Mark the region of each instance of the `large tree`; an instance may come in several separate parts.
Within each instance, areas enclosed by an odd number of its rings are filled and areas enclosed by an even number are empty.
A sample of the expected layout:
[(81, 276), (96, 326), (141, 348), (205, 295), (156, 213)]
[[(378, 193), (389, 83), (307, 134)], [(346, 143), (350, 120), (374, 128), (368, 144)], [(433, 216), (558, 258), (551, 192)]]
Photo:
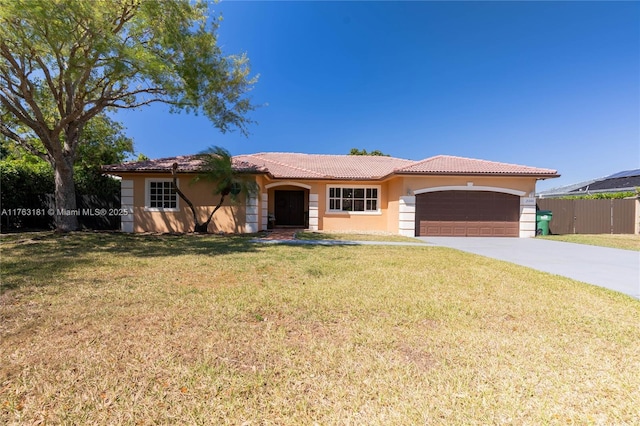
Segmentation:
[[(121, 162), (134, 154), (133, 140), (126, 136), (124, 127), (103, 113), (94, 117), (85, 125), (82, 135), (82, 142), (79, 146), (74, 167), (74, 182), (76, 195), (85, 195), (85, 202), (78, 200), (81, 207), (87, 207), (86, 202), (92, 199), (101, 200), (94, 206), (102, 208), (109, 205), (120, 192), (120, 186), (118, 181), (103, 174), (101, 166)], [(41, 209), (49, 206), (49, 199), (46, 195), (54, 192), (54, 175), (51, 165), (0, 134), (0, 171), (1, 205), (3, 209), (9, 208)], [(52, 226), (54, 217), (23, 217), (3, 218), (3, 226), (46, 228)], [(101, 221), (89, 219), (80, 222), (84, 226), (97, 225)], [(42, 151), (43, 147), (36, 137), (31, 143)]]
[[(208, 2), (193, 2), (189, 0), (0, 0), (0, 132), (32, 153), (48, 161), (54, 169), (56, 209), (75, 209), (76, 205), (73, 177), (74, 164), (83, 141), (82, 132), (89, 120), (104, 111), (140, 107), (156, 102), (169, 104), (172, 111), (203, 112), (221, 132), (236, 128), (246, 134), (249, 121), (247, 114), (253, 107), (246, 95), (256, 81), (250, 74), (247, 56), (224, 56), (217, 44), (216, 32), (219, 21), (208, 16)], [(77, 217), (69, 215), (56, 217), (56, 228), (62, 232), (77, 229)]]
[[(78, 146), (75, 163), (76, 169), (100, 168), (100, 166), (122, 162), (134, 154), (134, 147), (133, 140), (127, 136), (123, 125), (117, 122), (106, 114), (102, 113), (97, 115), (87, 122), (82, 131), (82, 141)], [(28, 163), (42, 162), (48, 165), (41, 157), (32, 154), (33, 149), (28, 150), (0, 132), (0, 160), (5, 159), (21, 161)], [(44, 152), (44, 148), (38, 138), (34, 137), (28, 144), (38, 152)]]

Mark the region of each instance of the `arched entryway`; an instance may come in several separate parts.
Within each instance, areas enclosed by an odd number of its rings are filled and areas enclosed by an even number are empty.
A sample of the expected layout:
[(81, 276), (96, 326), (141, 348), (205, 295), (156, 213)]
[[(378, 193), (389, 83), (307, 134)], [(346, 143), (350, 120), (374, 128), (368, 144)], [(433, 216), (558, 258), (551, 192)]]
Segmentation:
[(266, 186), (267, 192), (266, 197), (268, 201), (267, 204), (268, 216), (275, 227), (309, 228), (310, 186), (295, 182), (277, 182)]

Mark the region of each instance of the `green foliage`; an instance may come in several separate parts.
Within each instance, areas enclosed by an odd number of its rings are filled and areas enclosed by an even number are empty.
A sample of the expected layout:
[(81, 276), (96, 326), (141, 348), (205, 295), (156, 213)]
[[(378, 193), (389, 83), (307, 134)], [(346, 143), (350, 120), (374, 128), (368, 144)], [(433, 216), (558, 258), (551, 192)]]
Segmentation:
[(125, 130), (124, 126), (108, 117), (106, 114), (100, 114), (89, 121), (81, 133), (81, 143), (78, 147), (75, 166), (85, 169), (98, 167), (102, 165), (121, 163), (130, 155), (134, 154), (133, 140), (125, 135)]
[[(4, 210), (23, 209), (30, 211), (37, 209), (45, 209), (49, 206), (45, 195), (53, 193), (54, 185), (53, 170), (46, 162), (31, 163), (19, 160), (0, 160), (0, 209)], [(2, 216), (2, 229), (23, 227), (34, 228), (48, 228), (51, 223), (51, 217), (43, 212), (42, 214), (7, 214)]]
[(214, 146), (199, 154), (203, 162), (201, 171), (194, 181), (205, 180), (214, 183), (214, 194), (223, 196), (230, 195), (233, 200), (240, 194), (256, 194), (259, 188), (252, 175), (244, 175), (233, 168), (232, 155), (225, 149), (218, 146)]
[[(82, 143), (79, 147), (74, 168), (74, 179), (77, 193), (102, 197), (112, 197), (119, 192), (119, 181), (103, 176), (100, 166), (122, 162), (133, 152), (133, 141), (124, 134), (124, 127), (104, 114), (100, 114), (89, 121), (81, 134)], [(4, 148), (4, 158), (11, 167), (21, 170), (24, 179), (39, 183), (43, 175), (52, 182), (42, 194), (46, 193), (50, 194), (54, 192), (53, 181), (53, 169), (46, 161), (15, 144), (5, 137), (0, 146)], [(42, 187), (37, 184), (27, 186), (34, 190)]]
[(369, 152), (365, 149), (360, 150), (356, 148), (352, 148), (349, 153), (349, 155), (373, 156), (390, 156), (390, 155), (382, 153), (382, 152), (378, 150), (374, 150)]
[[(91, 195), (96, 200), (102, 200), (107, 205), (119, 196), (120, 186), (118, 181), (103, 175), (100, 169), (100, 165), (121, 162), (133, 151), (133, 142), (123, 134), (123, 127), (118, 123), (101, 114), (93, 118), (84, 129), (82, 137), (85, 142), (80, 147), (74, 171), (75, 192), (79, 195)], [(49, 196), (54, 193), (55, 188), (52, 165), (6, 138), (1, 143), (3, 157), (0, 161), (0, 183), (3, 209), (49, 209), (51, 200)], [(8, 216), (3, 217), (3, 228), (47, 228), (51, 226), (51, 216), (47, 214), (38, 217)]]
[[(217, 20), (208, 20), (208, 2), (191, 2), (187, 0), (153, 0), (139, 1), (121, 0), (95, 1), (54, 0), (0, 1), (0, 80), (14, 96), (0, 95), (3, 116), (12, 116), (38, 134), (27, 118), (31, 118), (51, 129), (62, 132), (62, 126), (76, 121), (81, 124), (106, 108), (132, 108), (155, 102), (169, 103), (173, 109), (205, 113), (222, 132), (237, 126), (244, 133), (250, 121), (244, 115), (254, 108), (245, 96), (257, 79), (251, 77), (247, 58), (243, 55), (224, 56), (217, 44)], [(28, 85), (29, 94), (19, 84), (23, 82)], [(36, 105), (28, 103), (30, 96)]]
[(77, 193), (79, 194), (92, 195), (105, 198), (112, 198), (120, 195), (120, 182), (116, 179), (103, 175), (100, 171), (93, 168), (84, 169), (79, 167), (74, 174), (74, 179)]
[[(34, 156), (25, 156), (17, 159), (7, 158), (0, 160), (0, 209), (8, 210), (19, 209), (33, 210), (40, 209), (44, 212), (50, 208), (55, 185), (52, 166)], [(77, 195), (91, 195), (93, 200), (97, 200), (100, 208), (113, 204), (113, 201), (118, 199), (120, 192), (120, 184), (118, 180), (105, 176), (96, 167), (77, 167), (74, 177)], [(2, 215), (2, 228), (49, 228), (53, 225), (52, 221), (53, 217), (48, 214), (43, 213), (38, 215)], [(85, 226), (91, 227), (93, 225), (85, 223)]]
[(0, 176), (2, 180), (2, 190), (1, 195), (3, 208), (16, 208), (32, 206), (31, 203), (18, 204), (20, 203), (4, 204), (10, 197), (18, 200), (25, 199), (23, 197), (29, 194), (44, 194), (53, 192), (53, 171), (47, 163), (42, 162), (34, 163), (30, 163), (18, 160), (5, 160), (0, 161)]
[[(54, 190), (54, 181), (53, 170), (49, 164), (41, 160), (34, 162), (23, 159), (6, 159), (0, 160), (1, 185), (2, 204), (4, 208), (14, 208), (33, 207), (35, 203), (24, 200), (40, 200), (46, 194), (52, 194)], [(77, 167), (75, 174), (76, 191), (80, 194), (103, 196), (112, 196), (120, 192), (120, 185), (118, 180), (104, 176), (96, 167)]]
[(626, 192), (608, 193), (600, 193), (581, 195), (569, 196), (559, 197), (562, 199), (622, 199), (626, 198), (635, 197), (640, 193), (637, 189), (635, 193), (630, 191)]
[[(7, 158), (7, 157), (10, 153), (10, 152), (9, 148), (2, 143), (0, 143), (0, 160)], [(0, 134), (0, 138), (2, 137)]]
[[(104, 162), (106, 157), (127, 148), (128, 141), (121, 139), (112, 141), (119, 149), (103, 151), (91, 146), (92, 137), (81, 138), (91, 119), (105, 112), (125, 108), (135, 108), (158, 102), (169, 104), (172, 111), (204, 113), (221, 132), (238, 129), (246, 136), (251, 121), (246, 115), (255, 108), (246, 96), (256, 81), (256, 77), (250, 77), (249, 61), (245, 55), (224, 56), (217, 43), (218, 20), (209, 18), (209, 1), (193, 2), (189, 0), (0, 0), (0, 134), (18, 144), (22, 149), (47, 161), (56, 169), (56, 208), (75, 209), (73, 171), (76, 159), (96, 155), (89, 163)], [(77, 222), (74, 217), (57, 216), (58, 229), (66, 231), (75, 229)]]
[(121, 163), (134, 152), (133, 141), (124, 134), (124, 127), (104, 114), (100, 114), (89, 121), (81, 135), (82, 143), (78, 148), (77, 157), (74, 169), (74, 179), (76, 186), (76, 192), (80, 194), (95, 195), (99, 197), (111, 198), (119, 194), (120, 188), (118, 180), (104, 176), (101, 170), (101, 165)]

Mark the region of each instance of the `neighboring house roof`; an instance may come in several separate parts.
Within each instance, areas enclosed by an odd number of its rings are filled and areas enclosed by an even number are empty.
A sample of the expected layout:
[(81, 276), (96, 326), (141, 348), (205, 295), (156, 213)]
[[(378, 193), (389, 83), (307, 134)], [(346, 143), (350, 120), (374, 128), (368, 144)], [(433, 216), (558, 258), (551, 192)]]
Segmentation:
[(640, 186), (640, 169), (637, 170), (621, 172), (607, 177), (602, 180), (598, 180), (584, 187), (579, 188), (574, 191), (585, 191), (590, 190), (594, 191), (601, 190), (619, 190), (638, 187)]
[[(431, 174), (435, 175), (450, 174), (526, 176), (544, 178), (559, 177), (555, 170), (452, 156), (441, 155), (418, 161), (382, 156), (332, 155), (292, 153), (258, 153), (234, 156), (233, 165), (239, 171), (270, 174), (273, 178), (286, 179), (333, 179), (356, 180), (377, 180), (393, 174)], [(138, 162), (130, 162), (102, 167), (104, 171), (113, 173), (136, 172), (167, 172), (171, 170), (173, 163), (178, 163), (178, 170), (184, 172), (197, 172), (202, 163), (197, 155), (191, 155)]]
[(591, 193), (608, 192), (626, 192), (635, 191), (640, 185), (640, 169), (634, 169), (620, 172), (604, 177), (575, 184), (547, 190), (537, 194), (542, 197), (553, 197), (577, 195), (582, 195)]

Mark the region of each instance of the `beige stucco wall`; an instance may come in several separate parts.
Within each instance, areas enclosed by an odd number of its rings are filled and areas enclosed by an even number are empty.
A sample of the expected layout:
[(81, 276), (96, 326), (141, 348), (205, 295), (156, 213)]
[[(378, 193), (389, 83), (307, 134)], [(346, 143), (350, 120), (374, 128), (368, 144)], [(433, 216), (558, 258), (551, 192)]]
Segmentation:
[[(133, 232), (192, 232), (194, 227), (193, 217), (190, 209), (186, 202), (178, 197), (178, 203), (179, 211), (150, 211), (145, 207), (146, 195), (146, 179), (158, 178), (162, 179), (171, 178), (171, 174), (133, 174), (122, 176), (124, 180), (133, 181)], [(193, 183), (193, 175), (187, 174), (178, 174), (178, 186), (194, 205), (200, 222), (204, 222), (220, 200), (220, 196), (214, 196), (212, 183), (202, 181)], [(209, 232), (241, 233), (245, 232), (246, 200), (244, 196), (240, 196), (235, 203), (227, 196), (222, 207), (216, 212), (208, 229)]]
[[(387, 182), (365, 182), (343, 181), (332, 181), (330, 182), (323, 182), (318, 185), (319, 193), (319, 201), (318, 206), (320, 218), (319, 223), (319, 229), (329, 231), (355, 231), (370, 230), (387, 231), (388, 203), (388, 191)], [(330, 186), (361, 186), (375, 186), (379, 188), (379, 212), (372, 213), (358, 212), (328, 212), (327, 188)]]
[[(308, 206), (310, 193), (318, 195), (318, 211), (317, 228), (326, 231), (356, 231), (360, 230), (392, 232), (399, 233), (399, 221), (400, 197), (414, 194), (415, 191), (432, 188), (456, 186), (457, 187), (468, 186), (498, 188), (521, 192), (528, 196), (535, 191), (535, 178), (510, 177), (458, 176), (396, 176), (384, 181), (328, 181), (294, 180), (283, 182), (271, 181), (266, 178), (261, 182), (263, 188), (261, 192), (266, 199), (263, 217), (274, 211), (274, 190), (305, 190), (305, 202)], [(363, 185), (367, 186), (372, 185), (380, 187), (379, 213), (343, 212), (329, 212), (327, 204), (327, 187), (336, 185), (353, 186)]]
[[(365, 230), (399, 233), (400, 197), (412, 197), (415, 192), (431, 188), (448, 187), (480, 187), (499, 188), (521, 192), (527, 197), (535, 192), (535, 179), (518, 177), (452, 176), (395, 176), (384, 181), (272, 180), (265, 176), (259, 174), (255, 179), (260, 188), (255, 206), (247, 208), (247, 199), (242, 195), (237, 202), (232, 202), (229, 197), (215, 215), (209, 227), (209, 232), (227, 232), (240, 233), (252, 231), (251, 226), (258, 226), (256, 230), (267, 229), (267, 215), (274, 212), (274, 190), (305, 190), (305, 210), (310, 213), (310, 228), (329, 231), (352, 231)], [(178, 199), (179, 211), (149, 211), (145, 207), (146, 178), (171, 178), (170, 174), (123, 174), (123, 179), (132, 182), (133, 190), (133, 232), (192, 232), (194, 224), (190, 209), (182, 199)], [(353, 186), (377, 186), (379, 190), (379, 212), (374, 213), (352, 212), (329, 212), (327, 204), (327, 188), (334, 185)], [(192, 183), (194, 175), (186, 174), (179, 174), (179, 187), (189, 197), (196, 207), (200, 221), (204, 220), (217, 204), (219, 197), (212, 194), (212, 185), (206, 181)], [(252, 218), (257, 224), (247, 225), (247, 218)]]
[(522, 191), (527, 195), (535, 193), (535, 178), (520, 177), (462, 176), (406, 176), (401, 178), (404, 191), (403, 195), (423, 189), (451, 186), (483, 186), (509, 189), (518, 191)]

